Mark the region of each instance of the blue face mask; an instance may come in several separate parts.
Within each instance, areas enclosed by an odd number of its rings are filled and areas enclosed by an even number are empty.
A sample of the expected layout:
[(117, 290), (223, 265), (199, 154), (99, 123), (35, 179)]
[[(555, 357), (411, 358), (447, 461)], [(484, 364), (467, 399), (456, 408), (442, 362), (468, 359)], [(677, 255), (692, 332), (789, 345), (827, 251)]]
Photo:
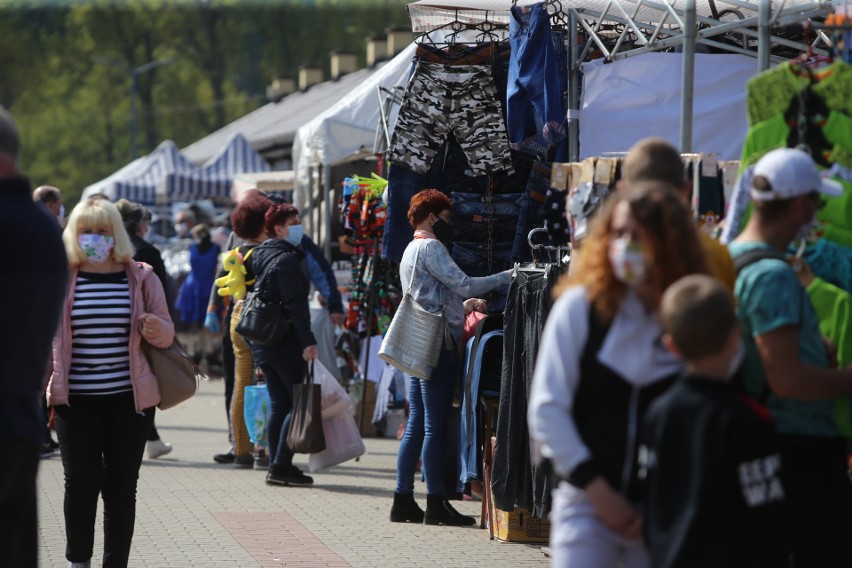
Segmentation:
[(299, 246), (301, 242), (304, 232), (302, 225), (290, 225), (288, 235), (283, 239), (287, 242), (295, 246)]

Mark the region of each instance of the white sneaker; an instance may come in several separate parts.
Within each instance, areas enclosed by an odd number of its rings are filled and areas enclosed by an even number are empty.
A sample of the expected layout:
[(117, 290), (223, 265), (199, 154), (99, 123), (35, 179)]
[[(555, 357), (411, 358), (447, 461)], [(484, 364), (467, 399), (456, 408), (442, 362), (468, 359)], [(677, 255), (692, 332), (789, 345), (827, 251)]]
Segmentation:
[(168, 454), (173, 450), (172, 445), (161, 440), (156, 440), (154, 441), (148, 441), (146, 446), (149, 459), (156, 459)]

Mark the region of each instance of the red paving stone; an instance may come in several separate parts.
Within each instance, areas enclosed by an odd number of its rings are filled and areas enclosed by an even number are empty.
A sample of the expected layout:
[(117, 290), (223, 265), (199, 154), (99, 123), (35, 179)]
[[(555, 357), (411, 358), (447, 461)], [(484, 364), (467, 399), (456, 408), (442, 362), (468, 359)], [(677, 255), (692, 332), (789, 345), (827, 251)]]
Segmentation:
[(292, 516), (284, 512), (217, 512), (212, 514), (251, 555), (264, 567), (272, 567), (287, 566), (305, 568), (331, 567), (336, 568), (350, 568), (350, 564), (330, 549)]

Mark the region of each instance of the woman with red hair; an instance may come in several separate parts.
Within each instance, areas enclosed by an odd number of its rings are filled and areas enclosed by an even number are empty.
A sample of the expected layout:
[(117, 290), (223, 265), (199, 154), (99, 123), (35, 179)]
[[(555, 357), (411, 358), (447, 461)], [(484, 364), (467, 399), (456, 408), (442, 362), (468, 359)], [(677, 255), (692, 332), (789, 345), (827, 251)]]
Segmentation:
[(301, 246), (303, 231), (298, 210), (290, 204), (270, 205), (265, 215), (264, 229), (270, 238), (252, 250), (251, 264), (257, 279), (254, 287), (271, 303), (281, 303), (283, 310), (282, 317), (286, 317), (293, 323), (280, 343), (265, 345), (253, 342), (252, 351), (255, 362), (264, 374), (270, 397), (270, 412), (268, 428), (270, 463), (266, 481), (269, 484), (303, 486), (313, 484), (313, 479), (292, 464), (293, 452), (287, 447), (286, 439), (292, 415), (293, 385), (302, 382), (307, 370), (307, 362), (317, 358), (316, 341), (312, 332), (308, 300), (309, 284), (302, 265), (305, 254)]
[[(482, 300), (468, 299), (466, 307), (462, 299), (486, 293), (510, 282), (510, 271), (479, 278), (469, 277), (455, 264), (446, 247), (452, 243), (451, 199), (436, 189), (427, 189), (417, 193), (411, 200), (407, 218), (415, 231), (413, 241), (406, 247), (400, 266), (400, 275), (404, 291), (410, 288), (413, 299), (424, 309), (433, 313), (443, 313), (447, 324), (447, 332), (438, 364), (430, 377), (410, 377), (409, 395), (410, 415), (398, 455), (397, 484), (390, 516), (391, 522), (423, 522), (427, 524), (466, 526), (475, 524), (475, 519), (461, 514), (452, 507), (445, 495), (443, 458), (445, 453), (444, 440), (457, 374), (456, 350), (462, 338), (465, 311)], [(417, 462), (421, 456), (427, 491), (427, 505), (425, 513), (414, 500), (414, 479)]]
[[(235, 329), (241, 318), (244, 300), (237, 300), (234, 305), (228, 329), (224, 333), (230, 333), (235, 361), (234, 388), (230, 409), (234, 448), (234, 468), (250, 468), (254, 467), (253, 449), (244, 420), (244, 397), (245, 387), (251, 386), (254, 375), (254, 360), (251, 347)], [(265, 229), (265, 215), (272, 203), (266, 196), (259, 192), (254, 192), (242, 200), (233, 211), (231, 217), (231, 224), (235, 234), (245, 242), (237, 248), (239, 253), (243, 259), (246, 270), (246, 290), (251, 291), (256, 280), (251, 260), (255, 248), (267, 240), (268, 236)]]

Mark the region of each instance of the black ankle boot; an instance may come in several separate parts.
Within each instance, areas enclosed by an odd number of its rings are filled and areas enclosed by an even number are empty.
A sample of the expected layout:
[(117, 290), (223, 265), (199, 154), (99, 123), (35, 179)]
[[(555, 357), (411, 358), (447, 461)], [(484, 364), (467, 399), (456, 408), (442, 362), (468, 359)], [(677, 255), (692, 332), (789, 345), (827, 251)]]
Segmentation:
[(427, 495), (427, 507), (424, 516), (423, 524), (436, 525), (459, 526), (471, 526), (476, 524), (475, 518), (469, 516), (463, 515), (454, 509), (447, 499), (442, 495)]
[(412, 494), (395, 492), (392, 508), (390, 514), (390, 522), (406, 522), (423, 523), (424, 513), (415, 500)]

